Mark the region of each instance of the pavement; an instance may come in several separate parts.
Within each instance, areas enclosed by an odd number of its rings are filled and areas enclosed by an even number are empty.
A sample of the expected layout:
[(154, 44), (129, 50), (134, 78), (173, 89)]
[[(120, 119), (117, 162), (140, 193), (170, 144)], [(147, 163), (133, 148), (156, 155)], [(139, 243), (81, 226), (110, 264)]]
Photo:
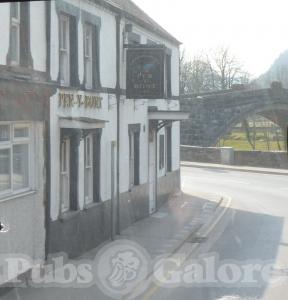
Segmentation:
[[(154, 214), (149, 217), (135, 223), (121, 232), (121, 235), (115, 237), (117, 239), (124, 239), (134, 241), (146, 250), (151, 258), (154, 259), (159, 256), (168, 255), (177, 251), (186, 240), (196, 235), (201, 228), (211, 223), (220, 212), (225, 211), (230, 202), (219, 194), (212, 194), (200, 192), (193, 193), (187, 188), (172, 197)], [(81, 256), (85, 258), (94, 257), (97, 253), (98, 249), (94, 249)]]
[(182, 161), (180, 166), (198, 168), (204, 169), (202, 168), (225, 170), (255, 173), (263, 174), (280, 175), (288, 175), (288, 169), (264, 168), (256, 167), (242, 166), (226, 165), (222, 164), (204, 163), (200, 162), (196, 162)]
[[(169, 199), (156, 213), (145, 219), (139, 221), (121, 232), (121, 235), (117, 236), (117, 240), (129, 240), (134, 242), (143, 247), (147, 252), (152, 260), (158, 257), (170, 256), (175, 253), (183, 250), (183, 245), (187, 242), (194, 247), (189, 247), (189, 251), (185, 250), (187, 257), (197, 244), (199, 243), (197, 233), (201, 231), (201, 235), (207, 235), (220, 219), (223, 214), (228, 208), (230, 204), (229, 200), (219, 194), (204, 193), (199, 191), (195, 194), (190, 186), (186, 186), (183, 190)], [(47, 288), (34, 288), (30, 287), (22, 288), (15, 288), (3, 296), (0, 296), (1, 300), (38, 300), (59, 299), (63, 300), (82, 299), (112, 299), (102, 293), (96, 285), (95, 286), (80, 290), (51, 287)], [(82, 255), (78, 260), (89, 259), (93, 259), (102, 248), (98, 247)], [(103, 244), (109, 247), (110, 242)]]

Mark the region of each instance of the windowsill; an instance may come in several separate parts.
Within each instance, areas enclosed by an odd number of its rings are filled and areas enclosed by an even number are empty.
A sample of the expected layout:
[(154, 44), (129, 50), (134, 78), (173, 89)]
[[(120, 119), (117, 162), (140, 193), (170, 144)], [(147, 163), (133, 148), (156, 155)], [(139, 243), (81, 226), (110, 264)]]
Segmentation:
[(34, 194), (37, 192), (34, 190), (25, 190), (27, 191), (22, 191), (17, 193), (6, 195), (0, 196), (0, 203), (1, 203), (12, 200), (20, 198), (29, 196)]
[(68, 211), (63, 213), (59, 216), (59, 220), (62, 222), (64, 222), (74, 218), (78, 215), (79, 215), (80, 211), (78, 210), (76, 211)]
[(134, 190), (141, 185), (139, 184), (135, 185), (133, 185), (133, 186), (129, 188), (128, 192), (130, 193), (134, 191), (132, 190)]
[(86, 204), (85, 203), (83, 210), (86, 211), (88, 210), (102, 205), (102, 202), (92, 202), (94, 203)]

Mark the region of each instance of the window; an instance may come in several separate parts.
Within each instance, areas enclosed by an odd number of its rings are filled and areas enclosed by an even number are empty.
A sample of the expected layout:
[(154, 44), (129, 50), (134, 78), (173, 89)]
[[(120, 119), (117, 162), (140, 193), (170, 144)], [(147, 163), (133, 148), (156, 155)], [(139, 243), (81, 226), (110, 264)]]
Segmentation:
[(69, 17), (65, 15), (61, 14), (63, 15), (60, 15), (60, 81), (61, 85), (68, 86), (70, 83), (70, 48), (69, 41), (70, 43), (69, 24)]
[(84, 158), (85, 164), (85, 172), (84, 176), (85, 184), (85, 204), (91, 204), (93, 201), (93, 138), (92, 134), (89, 134), (85, 139), (85, 160)]
[(61, 208), (61, 212), (65, 212), (70, 210), (70, 139), (68, 138), (64, 138), (61, 143), (60, 154), (60, 188)]
[(140, 124), (135, 124), (137, 125), (128, 125), (130, 126), (129, 131), (129, 185), (131, 189), (134, 185), (139, 185), (139, 171), (140, 165), (139, 167), (140, 161)]
[(83, 45), (84, 49), (83, 54), (84, 76), (83, 86), (87, 89), (97, 89), (101, 87), (100, 72), (100, 36), (101, 22), (101, 18), (84, 10), (81, 10), (81, 17), (83, 29), (83, 41), (84, 39)]
[(30, 189), (30, 155), (31, 147), (30, 143), (31, 141), (30, 133), (31, 129), (29, 125), (17, 123), (13, 124), (8, 123), (4, 124), (0, 124), (0, 195), (24, 191)]
[(171, 98), (172, 97), (171, 86), (171, 55), (167, 54), (166, 53), (165, 64), (165, 95), (167, 98)]
[(134, 153), (135, 155), (134, 146), (134, 136), (135, 138), (134, 132), (129, 132), (129, 182), (130, 188), (134, 186), (134, 168), (135, 160)]
[(93, 73), (92, 66), (93, 68), (92, 50), (93, 32), (93, 28), (91, 24), (86, 23), (84, 27), (84, 57), (85, 77), (85, 85), (87, 89), (91, 89), (93, 86), (92, 82), (93, 80)]
[(162, 170), (164, 168), (165, 164), (165, 137), (162, 133), (160, 136), (159, 149), (159, 169)]
[(16, 65), (18, 65), (20, 60), (20, 3), (18, 2), (14, 2), (10, 4), (11, 14), (11, 30), (10, 34), (11, 44), (11, 64)]
[(172, 128), (171, 126), (167, 126), (166, 129), (166, 168), (167, 172), (171, 172), (172, 170)]

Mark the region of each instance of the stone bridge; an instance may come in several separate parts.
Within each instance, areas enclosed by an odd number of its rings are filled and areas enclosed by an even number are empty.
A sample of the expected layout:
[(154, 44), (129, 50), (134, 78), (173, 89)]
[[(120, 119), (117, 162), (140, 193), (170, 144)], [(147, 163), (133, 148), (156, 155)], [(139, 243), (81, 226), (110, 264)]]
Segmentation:
[(188, 145), (208, 147), (216, 145), (218, 139), (231, 131), (233, 127), (244, 119), (255, 114), (260, 115), (272, 121), (281, 127), (287, 136), (288, 114), (288, 90), (278, 87), (274, 87), (270, 89), (253, 90), (225, 91), (207, 94), (195, 95), (185, 95), (180, 97), (181, 110), (190, 112), (190, 118), (181, 124), (181, 145)]

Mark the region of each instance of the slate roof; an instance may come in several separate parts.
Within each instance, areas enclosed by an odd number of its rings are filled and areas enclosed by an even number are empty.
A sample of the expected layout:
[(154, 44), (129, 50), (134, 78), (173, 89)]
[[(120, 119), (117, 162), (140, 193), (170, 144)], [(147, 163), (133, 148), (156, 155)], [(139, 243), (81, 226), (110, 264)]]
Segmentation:
[(149, 30), (157, 34), (173, 43), (177, 45), (178, 45), (182, 44), (178, 40), (167, 31), (155, 21), (139, 7), (133, 2), (130, 0), (103, 0), (107, 3), (122, 11), (123, 15), (128, 19), (135, 22)]

